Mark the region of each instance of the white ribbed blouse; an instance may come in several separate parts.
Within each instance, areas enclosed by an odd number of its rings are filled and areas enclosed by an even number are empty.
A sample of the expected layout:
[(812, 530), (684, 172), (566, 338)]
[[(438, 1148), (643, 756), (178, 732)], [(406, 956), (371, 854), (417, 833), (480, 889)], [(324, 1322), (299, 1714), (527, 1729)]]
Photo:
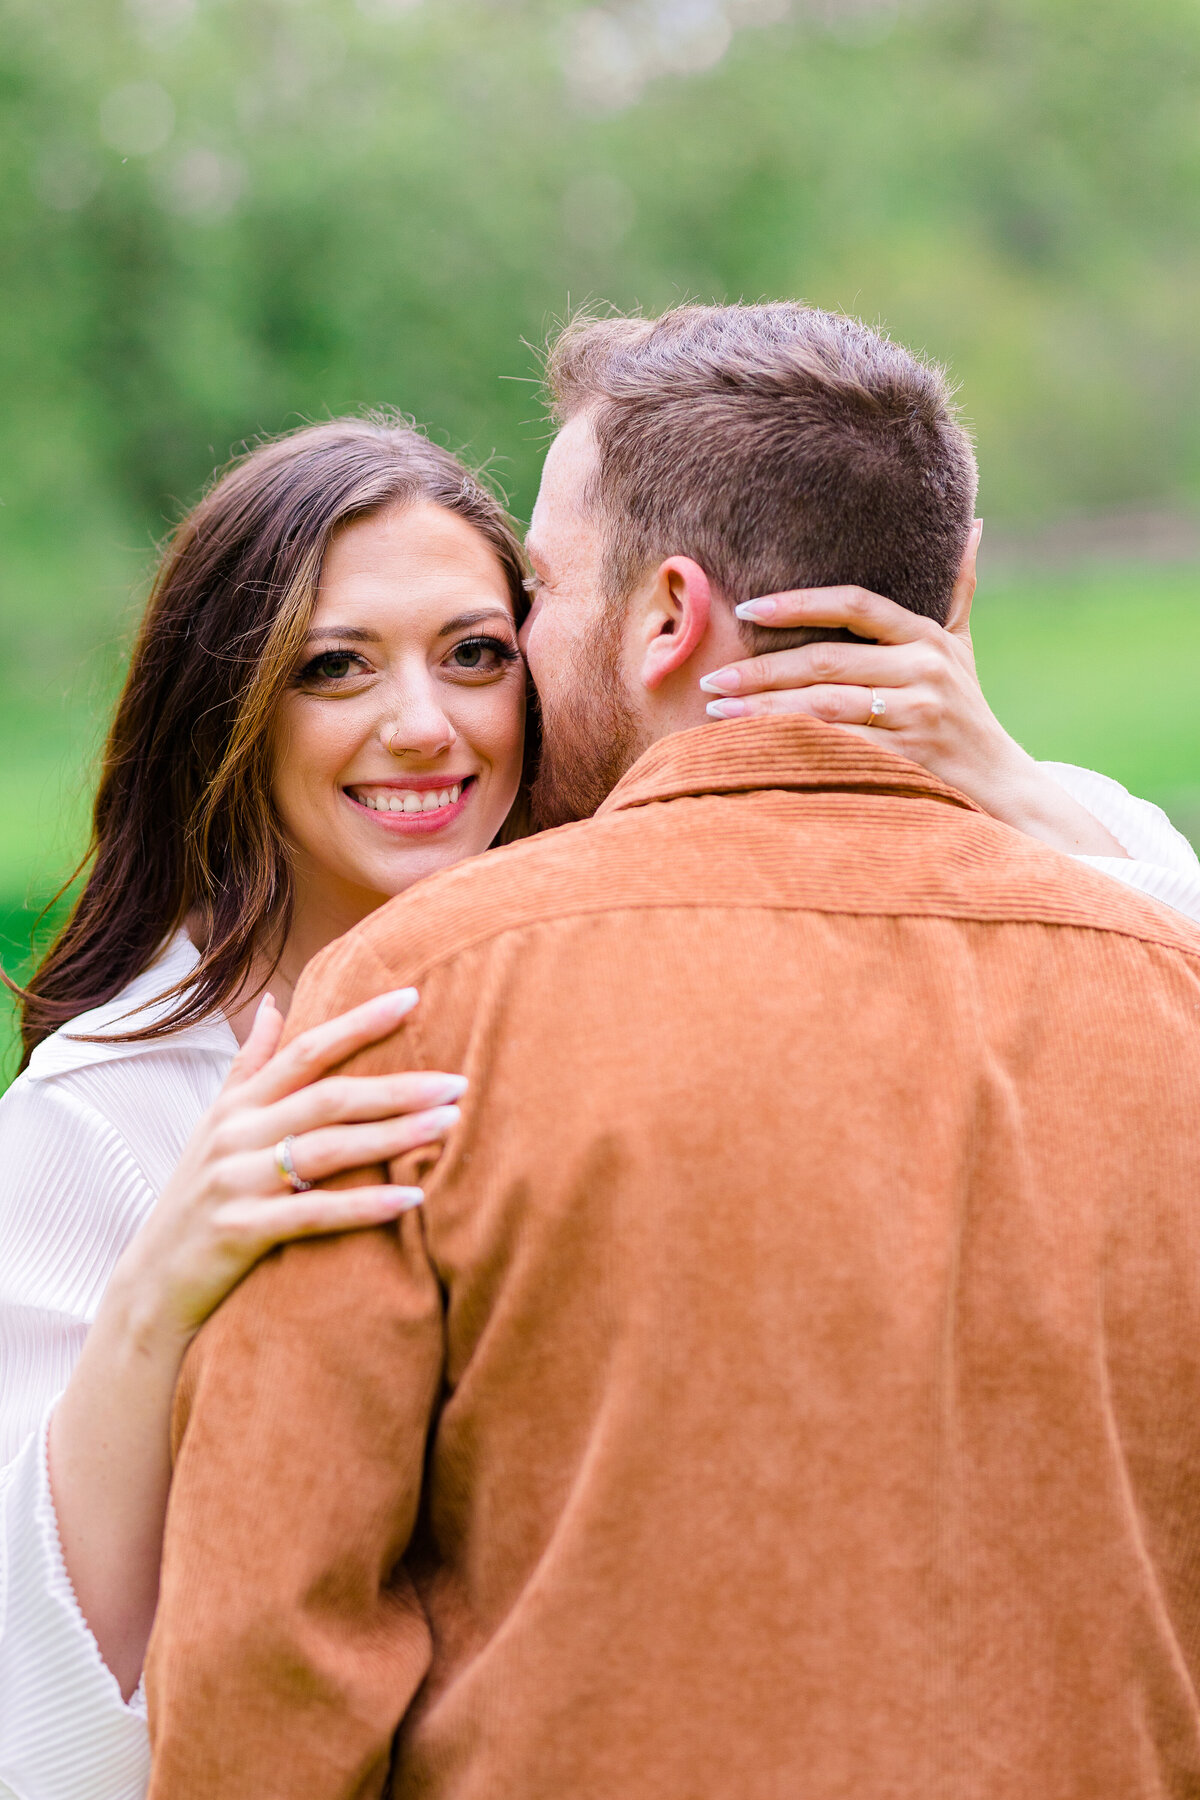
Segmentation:
[[(70, 1041), (65, 1032), (103, 1032), (154, 1016), (153, 998), (188, 974), (198, 958), (183, 934), (169, 944), (155, 967), (134, 981), (117, 1000), (83, 1015), (38, 1047), (27, 1070), (0, 1100), (0, 1620), (0, 1800), (143, 1800), (150, 1768), (145, 1706), (140, 1691), (125, 1704), (78, 1607), (63, 1561), (46, 1469), (46, 1427), (53, 1404), (67, 1382), (114, 1265), (176, 1164), (189, 1135), (220, 1089), (237, 1046), (223, 1017), (147, 1044), (88, 1044)], [(1066, 765), (1050, 764), (1048, 771), (1113, 834), (1131, 859), (1079, 859), (1200, 920), (1200, 860), (1163, 814), (1106, 777)]]

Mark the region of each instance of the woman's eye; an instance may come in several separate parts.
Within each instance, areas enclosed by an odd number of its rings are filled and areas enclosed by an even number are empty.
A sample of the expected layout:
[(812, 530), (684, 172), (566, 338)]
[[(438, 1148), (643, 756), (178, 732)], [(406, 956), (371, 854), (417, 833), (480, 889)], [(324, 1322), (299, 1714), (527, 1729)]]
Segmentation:
[(300, 672), (300, 683), (317, 684), (324, 682), (337, 682), (359, 671), (361, 660), (350, 652), (327, 652), (309, 661)]
[(474, 673), (496, 673), (504, 664), (516, 660), (519, 653), (510, 643), (497, 638), (479, 637), (465, 640), (453, 647), (448, 660), (453, 668)]

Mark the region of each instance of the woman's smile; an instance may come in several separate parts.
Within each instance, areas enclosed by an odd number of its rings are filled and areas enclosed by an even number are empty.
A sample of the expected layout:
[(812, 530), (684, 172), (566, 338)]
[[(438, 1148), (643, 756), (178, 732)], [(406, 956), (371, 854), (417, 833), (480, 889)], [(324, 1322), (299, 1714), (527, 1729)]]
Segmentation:
[(368, 814), (371, 824), (396, 833), (431, 833), (440, 831), (460, 817), (467, 806), (475, 776), (465, 775), (450, 778), (445, 775), (414, 776), (401, 779), (358, 783), (345, 786), (342, 792), (358, 814)]

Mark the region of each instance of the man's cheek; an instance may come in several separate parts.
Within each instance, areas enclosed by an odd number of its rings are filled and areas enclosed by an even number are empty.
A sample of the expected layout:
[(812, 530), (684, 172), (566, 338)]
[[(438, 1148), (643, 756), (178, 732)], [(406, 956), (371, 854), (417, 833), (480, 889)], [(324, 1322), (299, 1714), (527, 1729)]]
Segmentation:
[(540, 610), (540, 602), (535, 602), (535, 606), (521, 633), (522, 647), (530, 673), (536, 686), (540, 689), (543, 677), (552, 665), (551, 647), (547, 640), (549, 635), (544, 612)]
[(524, 621), (518, 630), (518, 644), (528, 661), (528, 654), (530, 638), (542, 610), (542, 601), (539, 597), (534, 599)]

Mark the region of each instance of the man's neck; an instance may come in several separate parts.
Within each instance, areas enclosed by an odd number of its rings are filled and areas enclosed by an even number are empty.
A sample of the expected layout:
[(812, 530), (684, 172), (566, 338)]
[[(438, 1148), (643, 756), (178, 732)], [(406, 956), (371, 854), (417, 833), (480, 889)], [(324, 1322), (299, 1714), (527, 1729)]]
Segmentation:
[(639, 716), (643, 728), (641, 734), (643, 749), (662, 738), (703, 725), (716, 723), (707, 712), (707, 703), (712, 696), (699, 687), (701, 678), (745, 657), (745, 647), (734, 632), (735, 643), (727, 642), (728, 634), (711, 629), (700, 649), (677, 674), (652, 693), (643, 693)]

